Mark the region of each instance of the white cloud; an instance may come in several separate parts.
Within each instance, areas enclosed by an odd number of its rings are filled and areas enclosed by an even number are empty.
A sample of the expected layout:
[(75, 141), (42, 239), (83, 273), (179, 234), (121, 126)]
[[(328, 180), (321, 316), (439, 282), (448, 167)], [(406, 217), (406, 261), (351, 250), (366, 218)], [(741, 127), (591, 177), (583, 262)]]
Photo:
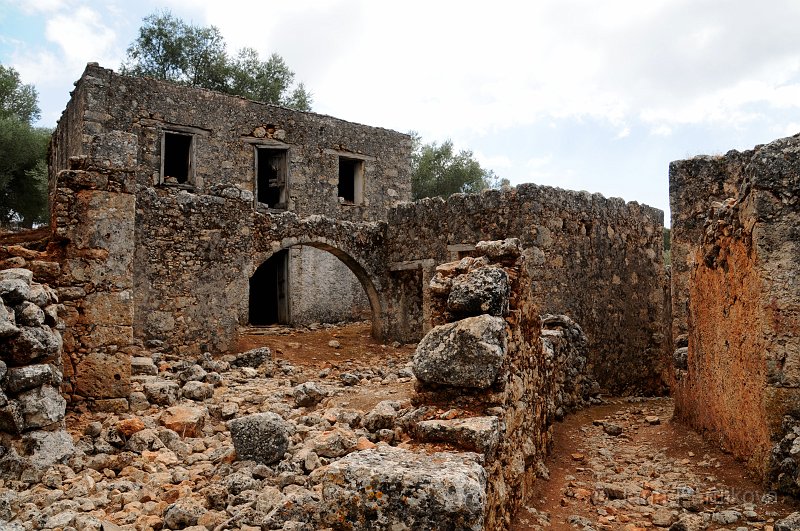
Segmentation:
[(31, 14), (34, 13), (51, 13), (59, 11), (70, 5), (67, 0), (16, 0), (11, 2), (12, 4), (17, 6), (25, 13)]

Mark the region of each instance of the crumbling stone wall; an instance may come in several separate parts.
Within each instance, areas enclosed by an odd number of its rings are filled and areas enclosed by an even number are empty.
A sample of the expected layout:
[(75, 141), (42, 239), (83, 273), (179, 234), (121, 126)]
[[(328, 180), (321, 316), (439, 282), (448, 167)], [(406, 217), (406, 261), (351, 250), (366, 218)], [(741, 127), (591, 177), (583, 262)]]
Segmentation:
[[(311, 245), (332, 252), (338, 260), (327, 269), (331, 283), (354, 283), (352, 269), (359, 269), (358, 289), (365, 288), (373, 317), (381, 315), (381, 302), (374, 287), (377, 269), (361, 266), (367, 253), (361, 248), (342, 250), (340, 242), (297, 221), (313, 215), (350, 223), (343, 241), (366, 237), (364, 243), (372, 245), (373, 225), (365, 221), (384, 219), (390, 204), (410, 197), (409, 161), (410, 139), (407, 135), (310, 113), (304, 113), (204, 90), (142, 78), (124, 77), (90, 63), (82, 76), (55, 132), (51, 148), (51, 187), (55, 240), (62, 242), (69, 263), (58, 281), (71, 310), (66, 318), (72, 332), (65, 339), (67, 351), (80, 374), (96, 370), (93, 351), (112, 348), (111, 358), (136, 341), (179, 351), (230, 349), (240, 324), (247, 324), (248, 278), (273, 252), (295, 245)], [(256, 201), (256, 149), (264, 147), (286, 153), (287, 197), (282, 209), (271, 209)], [(163, 142), (165, 131), (191, 138), (188, 179), (182, 183), (162, 177)], [(358, 161), (363, 179), (363, 199), (350, 203), (338, 200), (339, 158)], [(71, 389), (81, 395), (122, 397), (126, 378), (119, 365), (107, 374), (111, 389)], [(336, 297), (314, 297), (306, 292), (305, 305), (336, 303)], [(101, 259), (106, 256), (119, 257), (115, 265), (104, 265)], [(378, 318), (374, 330), (383, 330)]]
[(800, 137), (790, 137), (744, 152), (730, 152), (723, 157), (701, 157), (673, 163), (670, 168), (671, 200), (673, 211), (673, 253), (677, 247), (680, 261), (673, 273), (674, 307), (686, 304), (686, 309), (676, 313), (673, 329), (679, 346), (674, 357), (676, 412), (679, 417), (722, 442), (724, 446), (784, 491), (800, 493), (799, 469), (792, 450), (800, 402), (800, 328), (800, 295), (798, 271), (800, 260)]
[(440, 441), (483, 454), (487, 480), (486, 506), (484, 529), (510, 529), (513, 516), (524, 500), (535, 479), (546, 472), (543, 462), (551, 443), (553, 424), (566, 413), (584, 405), (599, 388), (586, 369), (586, 339), (579, 326), (565, 316), (546, 316), (547, 329), (543, 331), (534, 294), (529, 288), (528, 253), (523, 254), (516, 239), (502, 241), (481, 242), (476, 245), (476, 256), (438, 266), (431, 283), (434, 320), (439, 323), (420, 341), (414, 359), (414, 370), (419, 382), (417, 400), (423, 404), (447, 404), (466, 412), (455, 419), (422, 421), (416, 425), (417, 438), (430, 442)]
[[(436, 198), (401, 205), (390, 211), (388, 237), (392, 287), (390, 329), (414, 331), (417, 335), (404, 340), (415, 340), (431, 321), (430, 296), (425, 285), (432, 277), (432, 265), (470, 253), (477, 241), (513, 237), (519, 238), (528, 255), (527, 265), (531, 281), (529, 287), (539, 308), (546, 313), (566, 314), (581, 324), (589, 340), (590, 363), (600, 384), (613, 393), (663, 393), (669, 345), (667, 285), (662, 256), (663, 213), (653, 208), (599, 195), (526, 184), (512, 189), (487, 191), (473, 195), (453, 195), (446, 201)], [(423, 301), (407, 295), (421, 289), (406, 272), (412, 269), (422, 270)]]
[[(34, 280), (33, 271), (23, 268), (0, 269), (0, 446), (3, 450), (0, 460), (0, 466), (8, 476), (17, 477), (28, 469), (41, 470), (70, 455), (73, 448), (70, 436), (66, 433), (64, 423), (66, 400), (61, 396), (62, 370), (62, 340), (60, 332), (65, 327), (58, 314), (63, 310), (55, 290)], [(24, 251), (17, 245), (12, 258), (4, 260), (13, 262), (23, 254), (30, 258), (41, 258), (36, 251)], [(8, 257), (8, 247), (4, 246), (0, 251)]]

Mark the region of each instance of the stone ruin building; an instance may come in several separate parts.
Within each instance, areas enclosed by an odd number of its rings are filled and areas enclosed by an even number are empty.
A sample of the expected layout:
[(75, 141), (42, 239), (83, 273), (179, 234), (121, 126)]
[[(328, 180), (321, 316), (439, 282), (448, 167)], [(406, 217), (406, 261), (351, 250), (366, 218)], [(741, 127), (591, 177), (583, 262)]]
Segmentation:
[[(130, 407), (131, 362), (156, 351), (188, 359), (231, 352), (241, 331), (251, 326), (354, 318), (365, 309), (375, 338), (419, 345), (414, 362), (420, 404), (462, 401), (485, 414), (444, 423), (412, 418), (407, 430), (421, 443), (445, 440), (480, 457), (442, 456), (474, 498), (449, 517), (457, 529), (506, 529), (551, 443), (553, 422), (597, 393), (675, 396), (678, 417), (712, 435), (771, 483), (787, 492), (800, 493), (800, 468), (793, 445), (800, 432), (798, 401), (798, 264), (800, 260), (800, 137), (784, 139), (748, 152), (676, 162), (671, 165), (672, 268), (664, 267), (662, 212), (647, 206), (594, 194), (533, 185), (410, 202), (410, 137), (401, 133), (151, 79), (127, 77), (89, 63), (52, 137), (50, 156), (51, 233), (44, 244), (3, 245), (0, 276), (2, 360), (0, 430), (31, 442), (26, 448), (45, 453), (63, 420), (67, 401), (115, 412)], [(369, 470), (425, 466), (412, 452), (381, 448), (348, 454), (311, 479), (323, 483), (320, 523), (357, 522), (376, 511), (386, 521), (411, 517), (407, 506), (392, 498), (379, 506), (341, 486)], [(401, 479), (385, 473), (373, 481), (407, 493)], [(477, 356), (462, 367), (456, 354), (465, 348)], [(231, 425), (231, 432), (257, 430), (248, 422)], [(236, 444), (241, 456), (252, 450)]]

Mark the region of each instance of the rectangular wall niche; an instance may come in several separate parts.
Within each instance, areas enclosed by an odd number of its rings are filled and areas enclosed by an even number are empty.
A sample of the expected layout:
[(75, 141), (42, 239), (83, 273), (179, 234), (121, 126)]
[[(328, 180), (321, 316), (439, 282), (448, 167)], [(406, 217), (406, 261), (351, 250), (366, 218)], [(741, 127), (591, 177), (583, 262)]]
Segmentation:
[(194, 170), (193, 135), (168, 131), (164, 131), (162, 137), (162, 146), (161, 168), (162, 182), (166, 184), (192, 184), (194, 176), (193, 174)]
[(288, 170), (286, 149), (273, 149), (256, 147), (256, 197), (257, 202), (273, 209), (286, 209), (288, 202), (287, 178)]
[(362, 160), (339, 156), (339, 169), (338, 196), (343, 203), (350, 204), (359, 205), (363, 203), (364, 187), (364, 161)]

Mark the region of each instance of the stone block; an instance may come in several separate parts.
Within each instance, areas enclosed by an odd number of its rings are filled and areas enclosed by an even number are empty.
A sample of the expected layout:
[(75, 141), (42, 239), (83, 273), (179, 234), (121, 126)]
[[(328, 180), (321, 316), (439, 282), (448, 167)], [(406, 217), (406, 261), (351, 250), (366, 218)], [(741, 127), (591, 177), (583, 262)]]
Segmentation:
[(258, 413), (232, 420), (228, 424), (238, 458), (242, 460), (251, 459), (263, 464), (271, 464), (281, 460), (289, 445), (289, 432), (287, 423), (278, 415), (273, 413)]
[(415, 452), (385, 445), (380, 445), (373, 449), (351, 453), (339, 460), (312, 473), (312, 482), (322, 487), (322, 518), (327, 525), (335, 525), (339, 522), (348, 522), (356, 529), (370, 529), (370, 522), (380, 521), (384, 529), (437, 529), (483, 530), (487, 498), (486, 490), (487, 482), (486, 473), (475, 454)]
[(75, 391), (79, 396), (94, 398), (126, 398), (130, 392), (130, 357), (123, 353), (107, 353), (95, 352), (87, 355), (77, 364), (75, 372)]
[(505, 357), (507, 342), (506, 321), (500, 317), (482, 315), (435, 327), (426, 335), (418, 345), (413, 360), (413, 370), (416, 377), (423, 383), (485, 389), (491, 386), (497, 378)]

